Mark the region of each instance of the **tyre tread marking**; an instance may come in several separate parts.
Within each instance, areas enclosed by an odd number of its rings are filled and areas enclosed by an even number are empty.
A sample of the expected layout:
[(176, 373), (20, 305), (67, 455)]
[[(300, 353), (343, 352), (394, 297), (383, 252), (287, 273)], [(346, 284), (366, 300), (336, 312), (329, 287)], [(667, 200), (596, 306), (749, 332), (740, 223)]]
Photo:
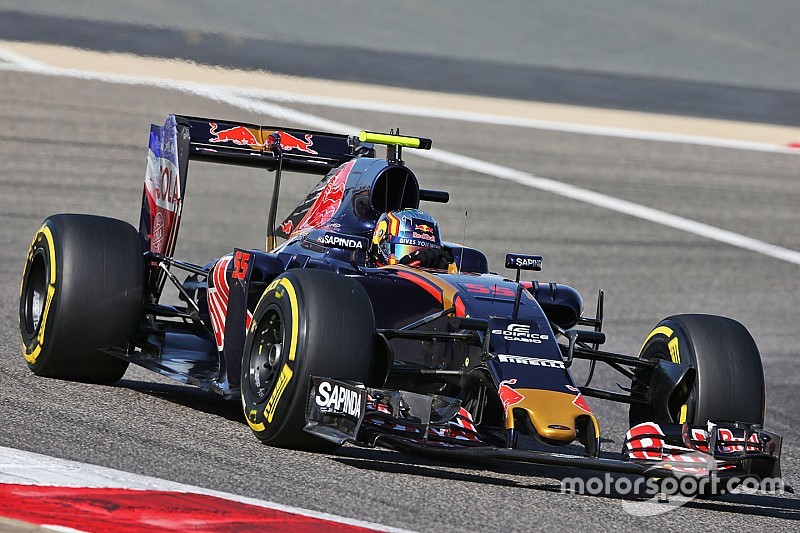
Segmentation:
[(681, 364), (681, 362), (678, 337), (674, 337), (669, 341), (668, 346), (670, 354), (670, 357), (673, 363)]
[(258, 309), (261, 305), (262, 302), (267, 295), (276, 288), (280, 281), (280, 279), (274, 279), (267, 287), (262, 294), (257, 303), (255, 309)]
[(292, 377), (293, 372), (288, 364), (284, 364), (276, 385), (264, 411), (267, 423), (271, 423), (273, 419), (277, 406), (285, 389)]

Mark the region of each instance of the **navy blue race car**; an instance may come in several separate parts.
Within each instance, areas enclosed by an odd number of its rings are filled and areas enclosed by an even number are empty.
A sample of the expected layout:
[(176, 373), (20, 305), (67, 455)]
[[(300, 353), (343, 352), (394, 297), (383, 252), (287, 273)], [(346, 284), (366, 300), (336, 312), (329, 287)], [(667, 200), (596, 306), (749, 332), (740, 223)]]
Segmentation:
[[(241, 399), (244, 417), (257, 438), (270, 445), (332, 452), (347, 441), (362, 446), (381, 445), (427, 455), (520, 461), (667, 477), (674, 476), (780, 477), (781, 436), (764, 430), (765, 388), (759, 351), (746, 328), (729, 318), (707, 315), (676, 315), (663, 320), (647, 335), (639, 357), (603, 351), (603, 294), (600, 290), (595, 317), (585, 316), (579, 292), (563, 284), (520, 281), (520, 272), (541, 270), (542, 257), (508, 252), (505, 263), (510, 275), (492, 273), (482, 251), (442, 240), (435, 219), (419, 207), (426, 202), (448, 202), (448, 192), (424, 189), (402, 159), (402, 148), (430, 149), (430, 139), (369, 132), (351, 136), (172, 115), (164, 126), (152, 126), (139, 230), (122, 221), (90, 215), (61, 214), (48, 217), (35, 235), (25, 266), (20, 299), (20, 328), (24, 357), (34, 374), (103, 384), (120, 380), (130, 362), (229, 398)], [(265, 251), (237, 248), (204, 266), (174, 258), (190, 160), (259, 167), (274, 173)], [(622, 450), (600, 451), (600, 424), (586, 398), (595, 398), (628, 404), (631, 425)], [(324, 177), (299, 206), (278, 224), (276, 213), (283, 171), (318, 174)], [(597, 362), (615, 369), (630, 386), (614, 392), (590, 386)], [(575, 359), (591, 360), (589, 380), (578, 384), (569, 370)], [(174, 287), (182, 305), (167, 305), (160, 300), (165, 286)], [(376, 157), (376, 145), (386, 146), (386, 157)]]

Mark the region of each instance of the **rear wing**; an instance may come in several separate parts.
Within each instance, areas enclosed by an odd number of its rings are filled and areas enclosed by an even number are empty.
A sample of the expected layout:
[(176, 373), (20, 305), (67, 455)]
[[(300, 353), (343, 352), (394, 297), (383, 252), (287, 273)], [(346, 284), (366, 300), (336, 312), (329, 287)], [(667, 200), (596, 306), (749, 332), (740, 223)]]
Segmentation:
[(164, 126), (151, 125), (147, 167), (145, 179), (139, 230), (144, 249), (152, 260), (146, 262), (146, 289), (151, 302), (157, 302), (167, 274), (155, 258), (160, 256), (171, 258), (174, 253), (186, 189), (189, 161), (195, 160), (276, 170), (276, 188), (273, 194), (273, 204), (277, 201), (277, 184), (281, 170), (323, 175), (345, 162), (357, 157), (374, 157), (374, 151), (370, 144), (362, 144), (356, 137), (316, 131), (274, 127), (170, 114)]
[(357, 138), (344, 135), (315, 131), (265, 126), (186, 116), (175, 116), (177, 127), (188, 129), (189, 141), (189, 159), (236, 165), (258, 167), (274, 171), (278, 166), (278, 157), (270, 149), (270, 136), (275, 134), (279, 137), (283, 153), (283, 170), (324, 175), (330, 170), (355, 157), (372, 155), (369, 148), (361, 145)]

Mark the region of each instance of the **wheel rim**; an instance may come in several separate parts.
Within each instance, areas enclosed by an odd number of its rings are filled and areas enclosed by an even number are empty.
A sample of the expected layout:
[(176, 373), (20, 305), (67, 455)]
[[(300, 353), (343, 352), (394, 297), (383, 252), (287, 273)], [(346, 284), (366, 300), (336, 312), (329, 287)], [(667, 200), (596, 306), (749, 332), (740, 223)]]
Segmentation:
[(269, 307), (261, 320), (251, 348), (248, 369), (248, 385), (252, 394), (259, 402), (265, 399), (273, 384), (283, 361), (283, 346), (284, 332), (283, 321), (279, 309)]
[(23, 291), (21, 305), (22, 321), (22, 328), (24, 336), (28, 339), (35, 337), (41, 325), (47, 295), (48, 277), (44, 254), (39, 250), (32, 259), (23, 284)]

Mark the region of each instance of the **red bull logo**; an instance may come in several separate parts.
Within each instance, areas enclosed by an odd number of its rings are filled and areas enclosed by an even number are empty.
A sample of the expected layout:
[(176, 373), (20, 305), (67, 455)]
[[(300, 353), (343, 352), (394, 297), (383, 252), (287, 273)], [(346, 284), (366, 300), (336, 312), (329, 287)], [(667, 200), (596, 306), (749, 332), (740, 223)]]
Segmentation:
[(420, 239), (427, 241), (435, 242), (435, 237), (426, 233), (423, 233), (413, 232), (412, 235), (413, 238)]
[(313, 214), (311, 211), (306, 221), (306, 225), (313, 227), (318, 227), (328, 221), (335, 213), (341, 203), (344, 192), (344, 181), (337, 177), (328, 184), (322, 192), (313, 207)]
[(294, 235), (309, 228), (319, 227), (328, 222), (338, 209), (342, 201), (348, 176), (356, 160), (351, 160), (339, 169), (336, 174), (332, 177), (298, 225), (294, 228)]
[(509, 408), (521, 402), (525, 398), (509, 385), (515, 385), (517, 381), (516, 379), (502, 380), (498, 387), (498, 394), (503, 406), (504, 412), (508, 413)]
[(287, 151), (296, 150), (317, 156), (318, 152), (311, 149), (313, 142), (312, 134), (307, 134), (304, 136), (305, 140), (302, 140), (290, 134), (282, 131), (275, 132), (279, 135), (282, 149)]
[(217, 123), (210, 122), (209, 134), (214, 136), (208, 140), (212, 143), (231, 142), (240, 146), (261, 146), (261, 144), (253, 133), (247, 128), (243, 126), (235, 126), (226, 130), (217, 131)]
[(413, 225), (414, 228), (412, 234), (412, 238), (423, 239), (432, 242), (436, 242), (436, 237), (434, 233), (434, 227), (429, 224), (425, 223), (424, 221), (414, 220)]

